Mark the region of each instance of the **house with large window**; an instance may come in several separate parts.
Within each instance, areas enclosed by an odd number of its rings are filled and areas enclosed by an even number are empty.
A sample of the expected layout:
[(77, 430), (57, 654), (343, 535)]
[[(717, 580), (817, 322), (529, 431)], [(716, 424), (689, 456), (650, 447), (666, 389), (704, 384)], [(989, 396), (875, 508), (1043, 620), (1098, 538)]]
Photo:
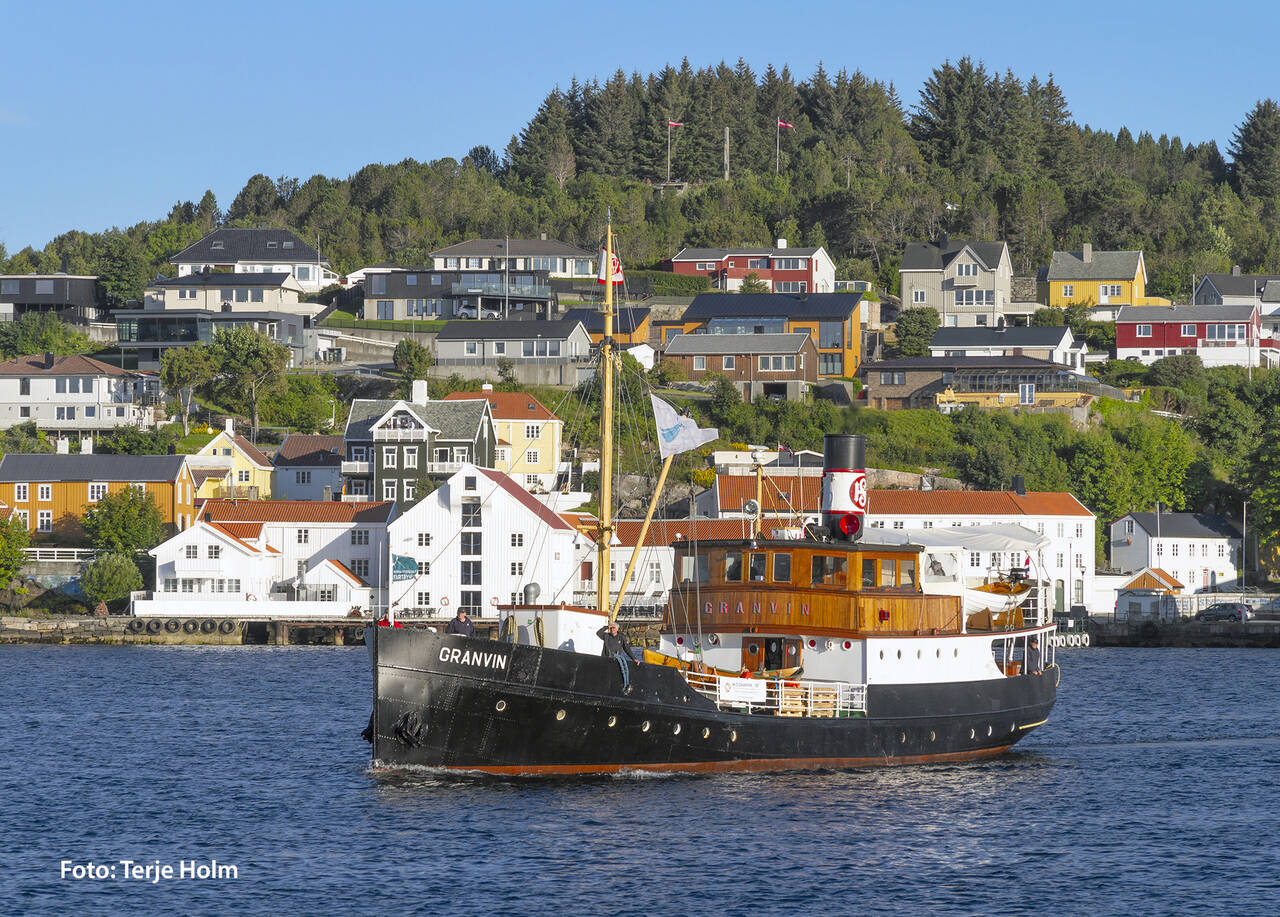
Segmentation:
[(175, 278), (158, 278), (145, 285), (144, 309), (149, 311), (200, 310), (223, 313), (277, 312), (313, 316), (324, 309), (323, 303), (303, 303), (304, 289), (289, 273), (201, 273)]
[(420, 480), (449, 475), (468, 463), (492, 468), (498, 440), (488, 399), (483, 398), (449, 401), (429, 401), (425, 380), (414, 380), (412, 397), (408, 400), (358, 399), (352, 402), (344, 434), (345, 456), (341, 465), (344, 501), (384, 500), (400, 501), (409, 506), (417, 499)]
[(46, 354), (19, 357), (0, 363), (0, 430), (33, 421), (40, 430), (62, 433), (90, 433), (125, 426), (149, 429), (155, 425), (157, 407), (162, 404), (159, 380), (155, 375), (122, 369), (86, 356), (59, 356)]
[(684, 311), (679, 322), (664, 329), (664, 347), (678, 334), (809, 334), (818, 357), (818, 376), (826, 378), (856, 376), (861, 358), (861, 296), (848, 293), (788, 294), (775, 293), (726, 295), (714, 293), (697, 295)]
[(12, 274), (0, 275), (0, 321), (17, 320), (30, 313), (51, 313), (64, 322), (81, 325), (108, 320), (109, 299), (102, 284), (96, 275), (54, 274)]
[(1012, 266), (1007, 243), (970, 240), (953, 240), (945, 235), (933, 242), (910, 243), (904, 250), (900, 270), (902, 308), (932, 307), (939, 313), (943, 328), (994, 327), (1014, 323), (1008, 319), (1012, 312), (1024, 317), (1034, 311), (1034, 304), (1025, 304), (1015, 308), (1012, 293)]
[(680, 366), (686, 379), (696, 382), (709, 380), (711, 373), (723, 375), (732, 381), (747, 402), (763, 397), (800, 401), (818, 380), (819, 357), (812, 337), (805, 332), (785, 334), (683, 334), (674, 336), (665, 347), (661, 357)]
[(584, 362), (590, 357), (592, 346), (588, 335), (580, 322), (563, 320), (543, 321), (515, 321), (470, 319), (449, 321), (438, 333), (435, 341), (436, 363), (442, 365), (496, 366), (501, 358), (517, 363), (565, 363)]
[(1075, 339), (1070, 329), (1064, 326), (1006, 326), (997, 328), (939, 328), (930, 342), (930, 355), (935, 358), (996, 357), (1030, 357), (1064, 366), (1079, 374), (1085, 374), (1086, 343)]
[(480, 391), (454, 392), (447, 395), (445, 401), (471, 401), (483, 399), (488, 401), (496, 435), (493, 468), (508, 475), (529, 490), (547, 492), (555, 487), (559, 471), (564, 422), (532, 396), (523, 392), (497, 392), (487, 383)]
[(835, 293), (835, 270), (833, 260), (823, 247), (788, 247), (787, 240), (779, 238), (775, 247), (699, 248), (684, 248), (667, 263), (671, 271), (676, 274), (709, 277), (713, 287), (722, 291), (738, 291), (747, 275), (752, 274), (768, 285), (770, 291), (778, 293)]
[(383, 266), (365, 268), (363, 274), (365, 318), (382, 320), (447, 319), (457, 317), (526, 319), (556, 319), (561, 312), (556, 291), (551, 287), (548, 270), (511, 270), (507, 271), (449, 270), (430, 268)]
[(274, 470), (274, 493), (278, 498), (288, 500), (332, 500), (341, 494), (341, 466), (345, 450), (343, 435), (319, 435), (292, 433), (287, 435), (272, 459)]
[(544, 272), (550, 278), (587, 281), (594, 279), (598, 252), (592, 252), (555, 240), (546, 240), (545, 235), (539, 239), (472, 239), (441, 248), (430, 253), (433, 269), (439, 271), (456, 271), (496, 273), (519, 272)]
[(1280, 363), (1280, 348), (1276, 340), (1263, 332), (1259, 307), (1255, 305), (1212, 305), (1208, 306), (1136, 306), (1122, 307), (1116, 317), (1116, 358), (1150, 364), (1164, 357), (1187, 354), (1196, 354), (1206, 366), (1273, 366)]
[(464, 462), (442, 485), (394, 520), (389, 527), (389, 547), (394, 571), (389, 601), (399, 617), (451, 618), (460, 607), (479, 618), (496, 619), (498, 607), (523, 601), (525, 587), (537, 585), (536, 604), (572, 603), (589, 573), (593, 541), (544, 505), (507, 474)]
[(162, 521), (170, 533), (184, 530), (191, 525), (195, 514), (195, 485), (184, 455), (108, 455), (83, 452), (79, 454), (9, 454), (0, 459), (0, 500), (12, 508), (12, 516), (21, 521), (35, 540), (75, 545), (84, 542), (83, 521), (85, 512), (105, 495), (132, 487), (151, 496), (160, 511)]
[(949, 356), (945, 357), (900, 357), (863, 364), (863, 389), (867, 406), (881, 410), (934, 409), (950, 390), (953, 403), (975, 403), (983, 407), (1038, 406), (1061, 397), (1115, 393), (1070, 367), (1027, 356)]
[(1167, 571), (1180, 582), (1188, 594), (1238, 588), (1242, 539), (1240, 531), (1230, 519), (1219, 514), (1131, 512), (1110, 524), (1109, 541), (1112, 567), (1131, 574), (1152, 566)]
[(168, 262), (176, 267), (178, 279), (194, 274), (224, 272), (254, 274), (288, 274), (306, 292), (316, 292), (338, 281), (338, 275), (332, 271), (330, 263), (313, 247), (288, 230), (267, 228), (219, 228), (171, 257)]
[(313, 327), (311, 314), (260, 310), (244, 311), (219, 309), (118, 309), (113, 312), (117, 333), (117, 348), (124, 353), (133, 356), (140, 370), (159, 371), (164, 351), (170, 348), (212, 343), (218, 330), (246, 327), (288, 347), (294, 365), (317, 358), (322, 350), (328, 349), (339, 331)]
[(1091, 244), (1085, 243), (1079, 252), (1053, 251), (1050, 264), (1038, 276), (1038, 295), (1045, 306), (1064, 307), (1075, 303), (1093, 307), (1093, 317), (1104, 319), (1113, 317), (1118, 309), (1124, 306), (1168, 306), (1170, 300), (1146, 295), (1145, 287), (1147, 280), (1143, 251), (1094, 251)]

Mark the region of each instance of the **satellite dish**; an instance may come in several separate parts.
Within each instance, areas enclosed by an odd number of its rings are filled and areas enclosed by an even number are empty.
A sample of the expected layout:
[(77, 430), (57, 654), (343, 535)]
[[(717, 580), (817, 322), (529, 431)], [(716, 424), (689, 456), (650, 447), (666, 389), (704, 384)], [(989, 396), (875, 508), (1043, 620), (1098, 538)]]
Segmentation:
[(755, 499), (750, 499), (743, 504), (743, 511), (750, 516), (755, 516), (759, 514), (760, 510), (760, 505)]

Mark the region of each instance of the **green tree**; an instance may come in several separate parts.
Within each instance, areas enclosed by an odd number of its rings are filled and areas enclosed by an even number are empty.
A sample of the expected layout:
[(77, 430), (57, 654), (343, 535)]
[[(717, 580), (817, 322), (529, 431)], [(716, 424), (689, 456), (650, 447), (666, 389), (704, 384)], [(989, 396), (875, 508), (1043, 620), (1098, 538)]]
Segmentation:
[(54, 445), (38, 429), (35, 421), (29, 421), (24, 423), (15, 425), (0, 433), (0, 455), (12, 453), (18, 454), (51, 453), (55, 451)]
[(915, 307), (902, 310), (899, 314), (896, 327), (896, 333), (899, 351), (905, 356), (928, 356), (930, 352), (929, 346), (940, 325), (940, 318), (937, 310), (931, 307)]
[(1260, 199), (1273, 213), (1280, 202), (1280, 107), (1273, 99), (1260, 100), (1236, 131), (1231, 149), (1236, 180), (1242, 196)]
[(73, 355), (91, 352), (96, 347), (85, 334), (81, 334), (49, 312), (27, 313), (15, 321), (0, 323), (0, 358), (9, 359), (17, 356), (52, 353), (56, 355)]
[(498, 359), (496, 366), (499, 374), (498, 391), (513, 392), (520, 390), (520, 384), (516, 377), (514, 360), (504, 356)]
[(428, 379), (428, 372), (434, 361), (430, 351), (414, 339), (406, 337), (398, 343), (393, 353), (393, 362), (397, 371), (402, 375), (402, 381), (399, 388), (402, 397), (408, 397), (411, 392), (413, 380)]
[(29, 533), (27, 527), (15, 516), (0, 521), (0, 589), (6, 588), (16, 578), (28, 558), (24, 549), (29, 545)]
[(189, 434), (189, 422), (192, 404), (196, 390), (204, 387), (213, 379), (215, 368), (214, 361), (206, 347), (197, 345), (192, 347), (172, 348), (164, 351), (161, 362), (161, 381), (164, 387), (178, 396), (181, 408), (183, 436)]
[(768, 293), (770, 290), (769, 284), (760, 278), (758, 272), (750, 271), (743, 279), (739, 287), (739, 292), (745, 294), (751, 294)]
[(85, 531), (91, 544), (98, 550), (130, 555), (149, 550), (161, 542), (165, 536), (162, 514), (151, 495), (131, 486), (118, 491), (104, 495), (94, 504), (87, 506), (83, 521)]
[(284, 386), (285, 372), (290, 356), (290, 350), (249, 327), (239, 327), (232, 329), (221, 329), (216, 333), (210, 349), (216, 368), (213, 382), (218, 398), (230, 406), (246, 408), (250, 415), (252, 432), (255, 442), (258, 434), (260, 404), (264, 398), (279, 393)]
[(102, 435), (95, 443), (95, 451), (105, 454), (149, 455), (166, 454), (178, 439), (178, 429), (176, 425), (167, 425), (150, 431), (145, 431), (136, 427), (119, 426)]
[(81, 577), (81, 587), (85, 595), (92, 603), (102, 602), (109, 603), (129, 596), (132, 591), (143, 589), (143, 580), (136, 564), (129, 555), (118, 553), (107, 553), (99, 556), (88, 566)]
[(337, 423), (338, 387), (330, 375), (291, 373), (286, 376), (284, 387), (277, 395), (265, 400), (262, 411), (263, 417), (267, 423), (306, 433), (317, 433), (330, 428), (331, 422)]

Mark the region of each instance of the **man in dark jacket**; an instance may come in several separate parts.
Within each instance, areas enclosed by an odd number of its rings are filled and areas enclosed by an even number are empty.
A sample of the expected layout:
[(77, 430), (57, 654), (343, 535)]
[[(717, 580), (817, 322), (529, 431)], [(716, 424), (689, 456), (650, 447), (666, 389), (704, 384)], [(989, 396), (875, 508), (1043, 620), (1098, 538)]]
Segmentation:
[(458, 635), (466, 637), (474, 637), (474, 623), (469, 619), (465, 608), (460, 607), (455, 618), (450, 621), (446, 627), (445, 633), (449, 635)]
[(622, 677), (624, 694), (630, 694), (629, 673), (630, 663), (635, 661), (628, 643), (625, 637), (621, 632), (616, 621), (610, 621), (606, 626), (597, 631), (597, 635), (602, 641), (602, 656), (611, 657), (619, 664)]

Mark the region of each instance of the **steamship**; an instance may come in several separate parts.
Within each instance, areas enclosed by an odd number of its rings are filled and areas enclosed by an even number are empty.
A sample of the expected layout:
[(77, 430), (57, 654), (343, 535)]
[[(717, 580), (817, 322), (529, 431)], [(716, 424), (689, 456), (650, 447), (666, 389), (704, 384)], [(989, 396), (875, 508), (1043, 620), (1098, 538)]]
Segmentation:
[[(504, 607), (503, 639), (467, 638), (416, 626), (372, 628), (374, 655), (373, 759), (375, 767), (416, 766), (504, 774), (593, 774), (629, 771), (770, 771), (970, 760), (1003, 753), (1049, 718), (1059, 678), (1041, 602), (1032, 617), (1000, 595), (1001, 609), (969, 614), (963, 596), (922, 589), (924, 545), (863, 542), (867, 495), (862, 436), (827, 435), (824, 452), (821, 524), (807, 527), (802, 536), (766, 529), (758, 513), (747, 539), (676, 542), (674, 579), (656, 653), (628, 667), (629, 685), (617, 660), (601, 655), (597, 629), (615, 617), (621, 601), (601, 575), (596, 608), (526, 605)], [(598, 570), (609, 570), (609, 438), (605, 426)], [(601, 363), (606, 407), (611, 401), (610, 283), (606, 288), (606, 330)]]

